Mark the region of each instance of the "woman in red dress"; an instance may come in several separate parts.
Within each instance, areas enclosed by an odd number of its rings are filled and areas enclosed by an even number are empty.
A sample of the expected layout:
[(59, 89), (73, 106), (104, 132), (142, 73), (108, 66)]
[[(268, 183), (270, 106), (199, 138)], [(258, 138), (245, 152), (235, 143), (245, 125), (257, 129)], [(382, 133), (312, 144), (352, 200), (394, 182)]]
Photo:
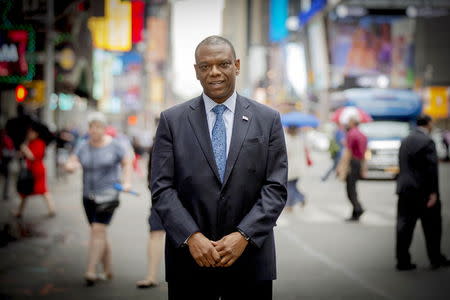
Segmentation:
[(39, 134), (33, 124), (28, 130), (25, 142), (21, 145), (20, 150), (23, 155), (26, 159), (27, 166), (33, 175), (34, 181), (34, 187), (32, 195), (20, 195), (20, 202), (18, 210), (15, 214), (16, 217), (21, 217), (25, 206), (26, 202), (28, 196), (38, 195), (42, 195), (48, 208), (49, 216), (55, 216), (55, 206), (50, 194), (48, 191), (46, 181), (46, 169), (43, 161), (46, 149), (46, 145), (44, 141), (39, 138)]

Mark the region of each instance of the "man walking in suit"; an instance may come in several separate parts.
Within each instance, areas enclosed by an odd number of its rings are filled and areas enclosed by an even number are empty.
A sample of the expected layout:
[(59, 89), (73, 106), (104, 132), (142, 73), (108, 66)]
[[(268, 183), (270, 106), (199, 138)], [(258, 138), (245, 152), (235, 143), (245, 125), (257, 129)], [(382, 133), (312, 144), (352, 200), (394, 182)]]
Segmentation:
[(152, 160), (152, 183), (153, 205), (161, 218), (167, 233), (166, 250), (166, 279), (168, 283), (169, 299), (272, 299), (272, 282), (276, 277), (276, 258), (273, 228), (286, 202), (287, 166), (286, 148), (279, 113), (265, 106), (237, 94), (235, 90), (235, 82), (240, 70), (240, 60), (236, 58), (234, 48), (228, 40), (218, 36), (211, 36), (202, 41), (197, 47), (195, 53), (195, 73), (203, 88), (203, 95), (162, 112), (156, 135)]
[(396, 247), (397, 269), (401, 271), (412, 270), (416, 268), (415, 264), (411, 263), (411, 259), (409, 251), (416, 222), (420, 218), (425, 237), (428, 256), (433, 270), (443, 266), (450, 266), (450, 261), (445, 258), (441, 252), (441, 239), (442, 229), (441, 206), (439, 196), (438, 173), (438, 159), (435, 144), (429, 135), (432, 129), (432, 119), (426, 115), (422, 115), (417, 120), (417, 128), (412, 131), (402, 142), (399, 153), (399, 158), (400, 172), (397, 181), (398, 207), (397, 218), (397, 228)]

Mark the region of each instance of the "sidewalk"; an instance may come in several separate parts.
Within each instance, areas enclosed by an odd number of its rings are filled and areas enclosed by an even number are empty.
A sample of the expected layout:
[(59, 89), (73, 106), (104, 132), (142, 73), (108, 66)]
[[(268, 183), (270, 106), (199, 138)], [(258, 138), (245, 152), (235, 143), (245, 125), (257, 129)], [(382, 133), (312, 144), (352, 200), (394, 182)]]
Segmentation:
[[(0, 203), (1, 217), (0, 222), (9, 224), (12, 234), (17, 240), (0, 249), (0, 299), (12, 299), (41, 296), (45, 299), (101, 299), (105, 298), (136, 299), (165, 299), (166, 285), (147, 291), (137, 290), (134, 283), (145, 275), (147, 261), (146, 252), (148, 233), (147, 219), (149, 210), (149, 195), (145, 178), (134, 177), (134, 188), (142, 195), (138, 198), (127, 195), (122, 195), (120, 208), (116, 212), (109, 230), (109, 235), (112, 245), (114, 273), (115, 277), (111, 282), (106, 282), (92, 288), (84, 287), (83, 275), (85, 270), (88, 240), (88, 227), (81, 201), (81, 173), (71, 175), (66, 180), (50, 180), (49, 185), (57, 206), (57, 215), (53, 218), (48, 218), (46, 208), (41, 199), (30, 198), (22, 220), (14, 220), (9, 211), (18, 205), (17, 198)], [(162, 271), (160, 280), (164, 282), (164, 275)]]

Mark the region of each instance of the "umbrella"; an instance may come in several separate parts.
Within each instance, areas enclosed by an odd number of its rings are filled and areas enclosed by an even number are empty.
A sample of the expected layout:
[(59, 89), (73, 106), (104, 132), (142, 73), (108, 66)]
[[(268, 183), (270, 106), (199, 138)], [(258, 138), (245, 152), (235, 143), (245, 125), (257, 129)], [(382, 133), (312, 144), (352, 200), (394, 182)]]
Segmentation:
[(332, 121), (338, 124), (344, 125), (348, 123), (351, 119), (355, 119), (361, 123), (365, 123), (373, 121), (372, 120), (371, 116), (361, 109), (353, 106), (345, 106), (347, 107), (342, 107), (335, 111), (333, 114), (331, 118)]
[(50, 130), (47, 125), (37, 120), (33, 120), (29, 126), (39, 134), (39, 138), (43, 140), (47, 145), (54, 141), (55, 140), (55, 136)]
[(318, 127), (319, 123), (319, 121), (315, 116), (299, 112), (292, 112), (282, 115), (281, 120), (283, 126), (288, 127)]

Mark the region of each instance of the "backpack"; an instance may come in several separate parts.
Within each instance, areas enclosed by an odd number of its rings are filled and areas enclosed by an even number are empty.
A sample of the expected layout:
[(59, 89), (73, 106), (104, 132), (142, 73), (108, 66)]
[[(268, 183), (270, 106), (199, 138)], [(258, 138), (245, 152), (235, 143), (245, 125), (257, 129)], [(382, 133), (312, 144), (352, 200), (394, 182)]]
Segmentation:
[(341, 150), (340, 147), (335, 138), (333, 138), (330, 142), (328, 150), (330, 154), (331, 158), (335, 158)]

